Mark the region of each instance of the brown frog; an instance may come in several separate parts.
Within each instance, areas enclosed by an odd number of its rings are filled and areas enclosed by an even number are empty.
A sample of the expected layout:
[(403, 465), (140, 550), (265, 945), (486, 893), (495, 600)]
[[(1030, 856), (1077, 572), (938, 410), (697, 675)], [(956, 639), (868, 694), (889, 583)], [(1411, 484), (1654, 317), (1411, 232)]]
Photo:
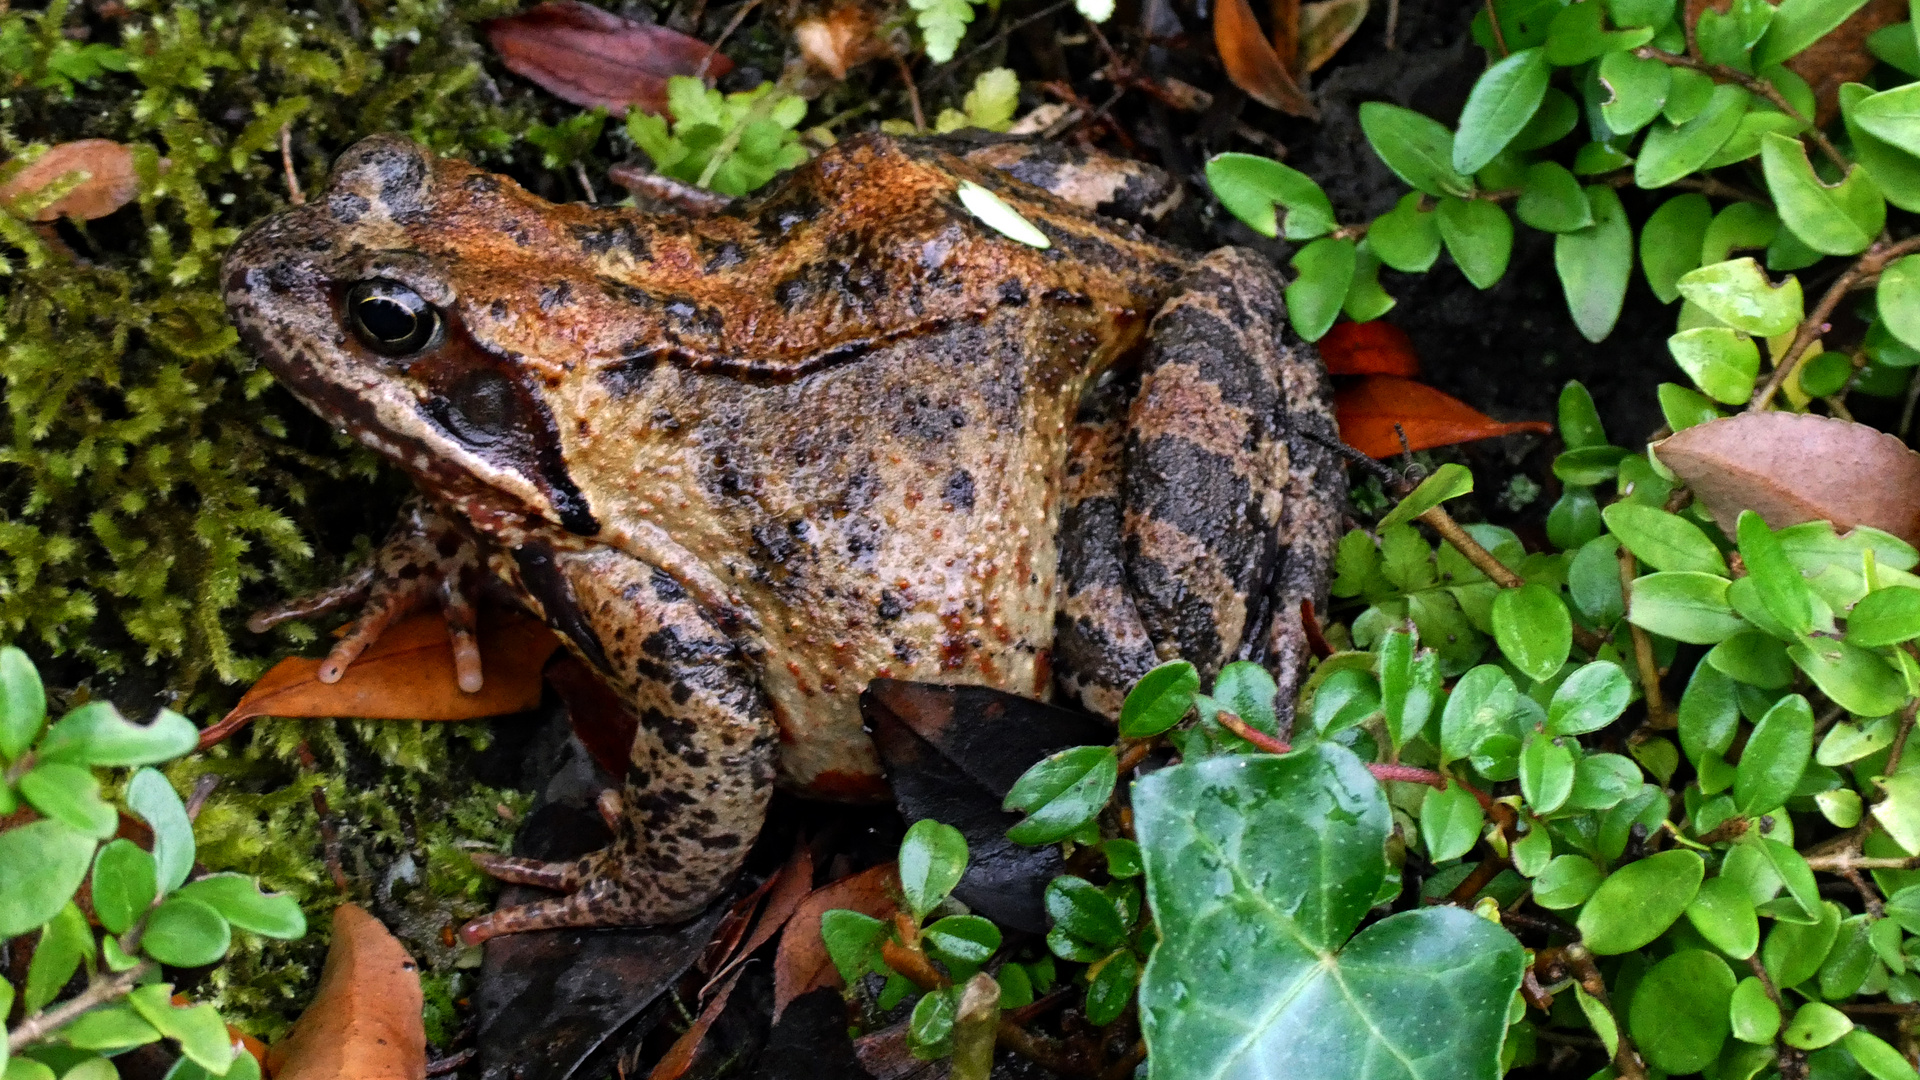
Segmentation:
[[(1113, 716), (1129, 683), (1161, 660), (1182, 655), (1207, 672), (1236, 657), (1262, 660), (1280, 674), (1286, 703), (1305, 657), (1300, 605), (1323, 591), (1345, 491), (1322, 365), (1287, 327), (1278, 275), (1263, 257), (1235, 248), (1197, 257), (1008, 175), (1009, 151), (872, 137), (851, 138), (786, 176), (761, 198), (703, 218), (544, 202), (513, 183), (394, 137), (371, 137), (345, 152), (318, 198), (258, 223), (224, 264), (227, 303), (244, 338), (301, 400), (409, 473), (424, 494), (369, 567), (335, 590), (262, 616), (256, 625), (367, 600), (361, 619), (328, 658), (330, 679), (400, 613), (436, 599), (449, 615), (464, 687), (480, 684), (468, 595), (485, 574), (509, 585), (639, 716), (613, 845), (576, 863), (482, 857), (491, 874), (567, 894), (476, 920), (466, 939), (541, 927), (662, 924), (692, 916), (727, 885), (759, 830), (775, 782), (831, 799), (885, 796), (878, 760), (861, 724), (857, 695), (875, 677), (989, 685), (1043, 698), (1057, 693)], [(963, 180), (989, 188), (1047, 237), (1045, 249), (1018, 242), (982, 223), (957, 198)], [(1112, 194), (1078, 168), (1023, 173), (1092, 199)]]

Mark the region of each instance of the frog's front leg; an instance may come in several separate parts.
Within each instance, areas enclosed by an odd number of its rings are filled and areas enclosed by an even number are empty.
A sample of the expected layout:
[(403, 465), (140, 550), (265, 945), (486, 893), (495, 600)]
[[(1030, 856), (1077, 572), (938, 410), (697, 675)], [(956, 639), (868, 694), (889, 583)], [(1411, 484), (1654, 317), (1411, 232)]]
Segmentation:
[(570, 863), (551, 863), (501, 856), (474, 856), (479, 866), (501, 879), (564, 891), (568, 895), (494, 912), (463, 927), (462, 936), (471, 944), (499, 934), (558, 927), (655, 925), (680, 921), (695, 915), (723, 890), (740, 866), (763, 823), (774, 779), (777, 730), (748, 659), (671, 577), (610, 548), (574, 553), (530, 547), (515, 552), (522, 586), (580, 657), (597, 668), (641, 720), (630, 754), (615, 839), (607, 848)]
[(349, 665), (401, 617), (437, 601), (449, 627), (458, 684), (464, 692), (475, 693), (482, 687), (482, 664), (475, 634), (476, 614), (465, 588), (469, 575), (484, 572), (484, 563), (472, 538), (417, 496), (404, 505), (395, 527), (367, 564), (335, 586), (256, 613), (247, 624), (256, 634), (289, 619), (312, 617), (362, 603), (362, 611), (332, 649), (317, 673), (322, 683), (337, 683)]

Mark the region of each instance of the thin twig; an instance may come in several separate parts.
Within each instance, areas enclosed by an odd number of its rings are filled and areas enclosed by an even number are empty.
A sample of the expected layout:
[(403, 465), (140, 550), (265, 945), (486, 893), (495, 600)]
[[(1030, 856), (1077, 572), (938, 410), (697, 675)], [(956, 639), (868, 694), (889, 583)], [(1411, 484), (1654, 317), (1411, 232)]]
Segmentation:
[[(1370, 762), (1366, 767), (1375, 778), (1383, 782), (1403, 782), (1423, 784), (1443, 791), (1450, 785), (1457, 785), (1472, 794), (1485, 810), (1493, 806), (1492, 797), (1460, 781), (1433, 770), (1412, 766)], [(1221, 725), (1264, 752), (1276, 754), (1291, 753), (1291, 744), (1252, 727), (1234, 713), (1222, 709), (1215, 718)]]
[(721, 46), (759, 4), (762, 0), (748, 0), (735, 14), (712, 44), (695, 71), (693, 77), (704, 80), (712, 59), (718, 55)]
[[(1502, 588), (1520, 588), (1526, 584), (1525, 580), (1502, 564), (1447, 514), (1443, 507), (1435, 506), (1414, 518), (1428, 525), (1473, 565)], [(1577, 624), (1572, 627), (1573, 638), (1579, 646), (1590, 654), (1596, 653), (1606, 641), (1597, 634)]]
[(1813, 343), (1819, 339), (1842, 298), (1856, 285), (1878, 275), (1888, 264), (1905, 255), (1920, 251), (1920, 234), (1893, 243), (1883, 232), (1882, 237), (1856, 260), (1854, 264), (1837, 277), (1810, 314), (1802, 322), (1791, 344), (1778, 360), (1767, 382), (1755, 395), (1748, 407), (1748, 412), (1763, 411)]
[[(1639, 625), (1628, 622), (1637, 669), (1640, 676), (1647, 709), (1646, 727), (1657, 730), (1668, 730), (1677, 727), (1677, 718), (1666, 705), (1661, 687), (1661, 675), (1654, 656), (1650, 637)], [(1618, 550), (1619, 572), (1624, 602), (1630, 604), (1631, 587), (1637, 571), (1637, 562), (1632, 552), (1623, 545)]]
[[(1611, 1013), (1610, 998), (1604, 981), (1594, 962), (1591, 952), (1583, 944), (1575, 943), (1565, 948), (1562, 953), (1582, 989), (1597, 1002)], [(1615, 1016), (1615, 1023), (1618, 1041), (1614, 1064), (1620, 1076), (1628, 1080), (1649, 1080), (1646, 1067), (1623, 1023)]]
[(1507, 45), (1495, 8), (1493, 0), (1485, 0), (1484, 8), (1489, 21), (1491, 31), (1502, 58), (1510, 55), (1510, 50)]
[(294, 167), (291, 148), (290, 131), (290, 123), (283, 123), (279, 132), (279, 141), (285, 180), (289, 193), (289, 203), (294, 206), (302, 206), (306, 201)]
[(1856, 869), (1849, 868), (1839, 871), (1840, 875), (1860, 896), (1864, 906), (1871, 917), (1877, 919), (1885, 916), (1885, 905), (1874, 886)]
[(1886, 761), (1881, 770), (1882, 776), (1892, 776), (1896, 774), (1901, 763), (1905, 746), (1916, 721), (1916, 714), (1920, 712), (1920, 699), (1913, 699), (1904, 707), (1899, 724)]
[(1771, 82), (1723, 65), (1708, 63), (1693, 56), (1668, 53), (1648, 45), (1634, 49), (1634, 55), (1641, 59), (1654, 60), (1672, 66), (1693, 70), (1709, 76), (1716, 82), (1737, 85), (1766, 100), (1780, 111), (1808, 129), (1803, 133), (1845, 174), (1854, 164), (1842, 154), (1813, 123), (1787, 100)]
[(144, 976), (157, 966), (150, 960), (143, 960), (132, 968), (96, 982), (75, 997), (47, 1008), (27, 1018), (8, 1033), (8, 1049), (10, 1054), (17, 1054), (40, 1039), (94, 1008), (108, 1003), (132, 991)]
[(903, 57), (896, 56), (895, 60), (906, 89), (916, 130), (919, 133), (925, 134), (928, 129), (919, 93), (909, 66)]

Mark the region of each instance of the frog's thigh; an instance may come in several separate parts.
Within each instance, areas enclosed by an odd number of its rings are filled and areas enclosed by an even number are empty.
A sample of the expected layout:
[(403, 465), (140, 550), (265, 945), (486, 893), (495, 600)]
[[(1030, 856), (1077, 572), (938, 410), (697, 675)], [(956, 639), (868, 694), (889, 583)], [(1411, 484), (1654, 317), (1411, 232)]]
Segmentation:
[(1195, 264), (1153, 322), (1140, 390), (1132, 405), (1122, 483), (1124, 552), (1129, 589), (1144, 625), (1163, 658), (1184, 657), (1208, 674), (1236, 655), (1264, 658), (1270, 602), (1265, 588), (1279, 561), (1283, 495), (1289, 469), (1283, 370), (1290, 358), (1281, 280), (1269, 263), (1253, 252), (1230, 248), (1213, 252)]
[(578, 862), (551, 869), (551, 882), (524, 868), (508, 867), (510, 878), (577, 890), (573, 895), (495, 914), (491, 934), (556, 926), (649, 925), (679, 921), (696, 914), (721, 892), (740, 866), (763, 823), (773, 784), (777, 733), (764, 697), (737, 646), (709, 622), (697, 604), (667, 575), (617, 552), (603, 551), (555, 556), (586, 627), (617, 627), (581, 651), (607, 677), (641, 720), (630, 753), (619, 826), (611, 846)]
[(1088, 398), (1075, 421), (1066, 470), (1058, 544), (1059, 556), (1058, 590), (1052, 660), (1060, 690), (1091, 710), (1116, 719), (1128, 688), (1158, 662), (1158, 656), (1127, 591), (1126, 572), (1122, 555), (1121, 458), (1125, 437), (1125, 398), (1116, 392), (1106, 389)]

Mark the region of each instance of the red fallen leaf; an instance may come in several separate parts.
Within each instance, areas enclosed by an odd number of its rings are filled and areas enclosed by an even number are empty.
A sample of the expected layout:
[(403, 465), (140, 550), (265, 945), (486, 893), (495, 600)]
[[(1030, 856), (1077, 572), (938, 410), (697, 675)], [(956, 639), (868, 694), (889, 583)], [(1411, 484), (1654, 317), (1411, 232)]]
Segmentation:
[(304, 717), (350, 716), (363, 718), (456, 721), (523, 711), (539, 704), (542, 667), (560, 642), (544, 624), (523, 614), (483, 608), (478, 633), (485, 682), (481, 690), (470, 695), (458, 689), (449, 637), (444, 619), (436, 612), (422, 612), (398, 622), (349, 666), (340, 681), (329, 685), (318, 681), (319, 659), (294, 658), (284, 659), (253, 685), (228, 715), (202, 732), (199, 746), (204, 750), (259, 716)]
[(427, 1071), (420, 982), (416, 963), (379, 921), (354, 904), (343, 904), (334, 912), (332, 941), (316, 993), (287, 1038), (275, 1044), (267, 1053), (268, 1067), (275, 1080), (423, 1080)]
[(78, 185), (32, 216), (36, 222), (51, 222), (63, 216), (86, 221), (107, 216), (130, 202), (138, 194), (138, 179), (134, 172), (132, 150), (119, 142), (103, 139), (86, 139), (56, 145), (16, 174), (0, 188), (0, 202), (8, 203), (38, 191), (75, 172), (88, 174)]
[(1920, 457), (1896, 437), (1863, 424), (1810, 414), (1766, 412), (1743, 414), (1690, 427), (1654, 445), (1658, 457), (1682, 479), (1730, 536), (1742, 509), (1754, 509), (1774, 529), (1812, 520), (1829, 520), (1840, 533), (1865, 524), (1920, 545)]
[(1335, 411), (1342, 441), (1373, 458), (1387, 458), (1403, 452), (1396, 424), (1405, 431), (1407, 449), (1420, 450), (1522, 432), (1552, 433), (1552, 424), (1540, 421), (1500, 422), (1435, 389), (1409, 379), (1374, 374), (1336, 391)]
[(508, 69), (564, 100), (585, 107), (606, 107), (614, 116), (624, 116), (631, 106), (653, 113), (665, 113), (667, 81), (671, 76), (704, 73), (717, 79), (732, 70), (732, 62), (701, 41), (668, 28), (631, 21), (577, 0), (551, 0), (520, 14), (483, 22), (488, 38)]
[(1302, 91), (1261, 29), (1248, 0), (1220, 0), (1215, 9), (1213, 23), (1215, 42), (1227, 74), (1233, 83), (1262, 104), (1291, 115), (1317, 119), (1317, 109)]
[(1366, 322), (1343, 321), (1334, 325), (1316, 345), (1330, 375), (1390, 375), (1408, 377), (1417, 376), (1419, 367), (1418, 355), (1409, 336), (1400, 328), (1378, 320)]
[(776, 953), (774, 1017), (776, 1021), (790, 1002), (817, 987), (842, 987), (842, 981), (827, 951), (821, 934), (820, 917), (830, 909), (850, 909), (884, 921), (891, 918), (898, 909), (896, 901), (900, 888), (896, 863), (887, 863), (837, 881), (805, 895), (789, 921)]

